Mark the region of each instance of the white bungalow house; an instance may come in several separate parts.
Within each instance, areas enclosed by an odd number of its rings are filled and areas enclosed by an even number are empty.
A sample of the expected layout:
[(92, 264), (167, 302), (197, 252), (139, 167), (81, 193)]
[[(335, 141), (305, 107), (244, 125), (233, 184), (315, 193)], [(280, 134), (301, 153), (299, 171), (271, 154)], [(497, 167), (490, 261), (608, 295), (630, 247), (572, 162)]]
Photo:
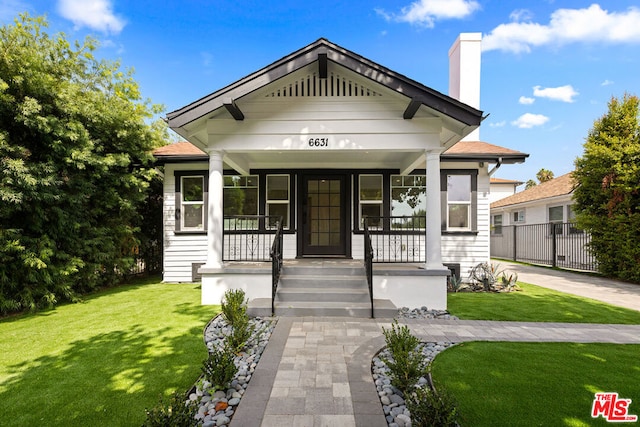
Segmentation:
[[(187, 141), (161, 148), (153, 154), (164, 167), (164, 281), (185, 282), (202, 279), (202, 304), (218, 304), (226, 289), (243, 288), (250, 299), (276, 299), (276, 312), (292, 305), (285, 296), (285, 275), (296, 274), (286, 268), (305, 265), (321, 280), (316, 286), (336, 287), (336, 296), (348, 286), (331, 267), (342, 266), (363, 266), (372, 254), (372, 297), (402, 306), (446, 309), (446, 278), (453, 270), (464, 276), (472, 266), (489, 259), (489, 172), (502, 164), (521, 163), (529, 155), (476, 140), (483, 113), (479, 110), (480, 34), (461, 34), (450, 51), (450, 97), (322, 38), (263, 68), (166, 116), (169, 126)], [(317, 293), (310, 292), (305, 299), (324, 304)], [(348, 301), (351, 297), (339, 297), (325, 305)]]
[(577, 187), (570, 172), (559, 177), (491, 203), (491, 256), (495, 257), (581, 270), (598, 270), (595, 261), (586, 248), (589, 241), (589, 236), (574, 226), (575, 214), (573, 210), (573, 191)]
[(493, 229), (493, 234), (496, 234), (495, 227), (511, 225), (540, 224), (552, 222), (560, 223), (572, 221), (575, 217), (571, 207), (573, 203), (572, 196), (575, 185), (571, 177), (571, 172), (559, 177), (524, 190), (493, 202), (490, 205)]

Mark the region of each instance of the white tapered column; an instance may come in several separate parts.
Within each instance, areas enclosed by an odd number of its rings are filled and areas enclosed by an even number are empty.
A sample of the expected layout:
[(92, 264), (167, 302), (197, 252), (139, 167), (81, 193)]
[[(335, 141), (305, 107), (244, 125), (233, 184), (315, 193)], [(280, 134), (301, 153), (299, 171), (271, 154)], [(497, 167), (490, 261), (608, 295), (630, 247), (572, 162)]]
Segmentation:
[(441, 238), (441, 219), (440, 174), (440, 150), (429, 150), (426, 153), (426, 192), (427, 196), (426, 201), (426, 269), (440, 269), (444, 268), (442, 261)]
[(223, 264), (223, 223), (224, 219), (223, 212), (223, 152), (218, 150), (212, 150), (208, 152), (209, 157), (208, 206), (207, 210), (208, 220), (207, 242), (208, 252), (206, 268), (222, 268)]

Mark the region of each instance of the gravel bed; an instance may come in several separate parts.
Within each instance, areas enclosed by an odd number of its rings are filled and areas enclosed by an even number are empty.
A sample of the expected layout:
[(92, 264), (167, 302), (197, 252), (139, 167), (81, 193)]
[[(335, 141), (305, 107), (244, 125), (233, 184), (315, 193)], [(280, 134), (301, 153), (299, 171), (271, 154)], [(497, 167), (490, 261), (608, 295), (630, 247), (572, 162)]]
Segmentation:
[[(203, 427), (219, 427), (228, 426), (237, 407), (245, 391), (276, 324), (276, 320), (271, 318), (257, 318), (250, 318), (250, 323), (254, 328), (253, 334), (248, 341), (245, 351), (236, 356), (234, 361), (238, 370), (227, 391), (218, 391), (211, 395), (210, 390), (211, 384), (204, 380), (198, 382), (193, 393), (188, 396), (189, 400), (196, 402), (199, 408), (195, 418)], [(217, 315), (207, 326), (204, 333), (204, 339), (209, 352), (224, 345), (224, 340), (231, 332), (231, 328), (222, 315)]]
[(398, 319), (432, 319), (455, 320), (460, 320), (455, 316), (451, 315), (448, 311), (444, 310), (430, 310), (424, 306), (420, 308), (410, 309), (408, 307), (404, 307), (400, 308), (396, 317)]

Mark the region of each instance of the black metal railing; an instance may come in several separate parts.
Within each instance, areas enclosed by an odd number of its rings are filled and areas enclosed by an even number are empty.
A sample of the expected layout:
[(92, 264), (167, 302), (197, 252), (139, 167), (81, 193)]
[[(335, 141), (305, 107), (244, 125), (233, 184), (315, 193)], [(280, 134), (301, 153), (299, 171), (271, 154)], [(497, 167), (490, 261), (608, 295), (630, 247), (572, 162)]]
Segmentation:
[(364, 249), (365, 267), (368, 286), (370, 300), (371, 306), (371, 318), (375, 318), (374, 313), (373, 283), (373, 258), (374, 252), (370, 235), (367, 218), (363, 219), (364, 237)]
[(273, 240), (273, 236), (277, 233), (278, 229), (282, 230), (282, 216), (251, 215), (224, 216), (223, 249), (223, 261), (258, 261), (266, 262), (270, 261), (271, 257), (270, 253)]
[(399, 216), (373, 217), (369, 216), (362, 220), (369, 230), (373, 254), (373, 263), (421, 263), (426, 261), (426, 216)]
[(593, 255), (589, 250), (590, 235), (576, 227), (575, 223), (544, 223), (542, 224), (501, 226), (492, 230), (490, 246), (491, 256), (493, 257), (570, 269), (590, 271), (598, 271), (597, 263)]
[(272, 288), (271, 311), (272, 317), (275, 313), (275, 298), (279, 281), (283, 263), (283, 247), (282, 224), (282, 218), (280, 217), (276, 224), (276, 232), (273, 241), (270, 253), (272, 264)]

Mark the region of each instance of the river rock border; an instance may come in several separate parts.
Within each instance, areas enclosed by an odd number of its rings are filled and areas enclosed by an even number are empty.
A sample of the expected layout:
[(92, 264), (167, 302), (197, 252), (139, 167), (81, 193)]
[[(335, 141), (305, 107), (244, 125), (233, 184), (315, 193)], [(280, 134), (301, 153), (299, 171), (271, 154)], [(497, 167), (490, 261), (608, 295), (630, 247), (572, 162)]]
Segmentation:
[[(247, 342), (245, 351), (236, 356), (234, 362), (238, 370), (227, 391), (218, 391), (212, 394), (210, 392), (211, 385), (205, 380), (199, 380), (190, 393), (188, 399), (197, 404), (198, 410), (195, 418), (202, 427), (219, 427), (228, 426), (256, 368), (262, 354), (266, 347), (277, 322), (276, 318), (263, 318), (258, 317), (249, 319), (249, 324), (254, 328), (251, 336)], [(214, 349), (223, 347), (226, 337), (231, 334), (231, 327), (220, 313), (211, 320), (204, 330), (204, 341), (210, 354)]]
[[(393, 359), (390, 351), (385, 346), (372, 360), (372, 375), (385, 416), (389, 427), (407, 427), (411, 426), (411, 420), (410, 413), (406, 406), (402, 392), (392, 385), (388, 367), (382, 358)], [(438, 354), (456, 344), (452, 342), (427, 342), (418, 344), (428, 366)], [(431, 386), (430, 380), (425, 377), (419, 377), (418, 386)]]

